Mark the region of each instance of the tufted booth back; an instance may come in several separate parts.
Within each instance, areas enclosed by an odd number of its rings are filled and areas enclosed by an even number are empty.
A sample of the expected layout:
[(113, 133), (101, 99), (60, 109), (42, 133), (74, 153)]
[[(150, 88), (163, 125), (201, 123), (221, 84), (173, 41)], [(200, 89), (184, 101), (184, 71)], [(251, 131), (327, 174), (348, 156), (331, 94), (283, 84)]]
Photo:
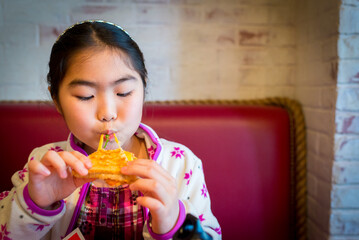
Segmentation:
[[(274, 239), (278, 240), (297, 239), (304, 239), (305, 233), (300, 234), (296, 228), (297, 220), (295, 193), (296, 189), (293, 167), (296, 163), (293, 157), (293, 150), (294, 136), (291, 128), (293, 119), (285, 108), (276, 106), (237, 104), (218, 104), (146, 103), (143, 115), (143, 122), (153, 128), (160, 137), (178, 142), (187, 146), (202, 160), (207, 184), (211, 199), (213, 213), (218, 219), (222, 228), (223, 239)], [(36, 147), (50, 142), (66, 140), (68, 131), (62, 118), (56, 111), (53, 105), (46, 103), (0, 103), (0, 132), (2, 140), (0, 146), (2, 167), (0, 169), (0, 192), (11, 189), (12, 185), (10, 181), (12, 174), (23, 167), (31, 150)]]

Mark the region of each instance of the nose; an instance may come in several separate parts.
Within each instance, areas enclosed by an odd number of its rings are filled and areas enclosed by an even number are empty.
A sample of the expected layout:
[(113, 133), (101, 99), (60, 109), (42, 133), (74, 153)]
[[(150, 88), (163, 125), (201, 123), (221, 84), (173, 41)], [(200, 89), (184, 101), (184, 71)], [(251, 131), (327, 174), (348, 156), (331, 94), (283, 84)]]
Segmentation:
[(101, 101), (100, 101), (97, 108), (98, 108), (98, 119), (103, 122), (106, 122), (111, 121), (117, 119), (117, 113), (115, 101), (110, 99), (105, 98)]

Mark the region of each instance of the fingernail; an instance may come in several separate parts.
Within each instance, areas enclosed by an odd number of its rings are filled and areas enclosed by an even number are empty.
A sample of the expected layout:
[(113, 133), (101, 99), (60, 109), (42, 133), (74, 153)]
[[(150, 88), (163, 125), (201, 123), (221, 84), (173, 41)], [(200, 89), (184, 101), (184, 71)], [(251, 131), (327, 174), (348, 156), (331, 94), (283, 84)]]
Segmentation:
[(49, 175), (52, 173), (45, 167), (41, 167), (43, 168), (41, 169), (44, 174), (48, 176)]
[(61, 172), (61, 176), (62, 178), (66, 178), (67, 176), (67, 169), (66, 169)]
[(84, 175), (87, 175), (88, 174), (88, 170), (86, 169), (81, 169), (81, 173)]
[(92, 162), (90, 161), (86, 161), (85, 165), (86, 165), (87, 168), (92, 168)]

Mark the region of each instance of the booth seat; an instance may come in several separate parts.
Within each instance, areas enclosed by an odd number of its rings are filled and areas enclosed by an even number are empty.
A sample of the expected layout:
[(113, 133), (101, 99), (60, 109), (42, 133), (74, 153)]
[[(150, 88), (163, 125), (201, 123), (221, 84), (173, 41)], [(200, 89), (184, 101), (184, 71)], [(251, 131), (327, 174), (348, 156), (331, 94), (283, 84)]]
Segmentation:
[[(270, 240), (306, 239), (306, 150), (304, 121), (300, 105), (295, 101), (284, 98), (272, 98), (267, 99), (244, 101), (221, 101), (154, 102), (145, 104), (142, 121), (153, 128), (161, 138), (175, 141), (186, 145), (202, 160), (208, 189), (212, 204), (212, 210), (221, 225), (223, 239)], [(66, 140), (69, 132), (61, 116), (50, 102), (0, 102), (1, 163), (0, 174), (0, 192), (12, 189), (11, 176), (23, 168), (32, 149), (50, 142)]]

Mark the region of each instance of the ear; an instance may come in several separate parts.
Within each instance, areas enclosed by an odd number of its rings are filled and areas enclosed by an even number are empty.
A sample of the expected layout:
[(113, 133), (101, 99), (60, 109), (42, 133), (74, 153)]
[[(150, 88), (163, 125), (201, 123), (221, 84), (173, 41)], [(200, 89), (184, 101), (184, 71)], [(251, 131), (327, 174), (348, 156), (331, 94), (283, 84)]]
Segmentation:
[(63, 115), (62, 112), (61, 106), (57, 100), (53, 98), (53, 96), (51, 94), (51, 88), (49, 85), (48, 90), (50, 93), (51, 97), (53, 101), (57, 111), (62, 115)]

